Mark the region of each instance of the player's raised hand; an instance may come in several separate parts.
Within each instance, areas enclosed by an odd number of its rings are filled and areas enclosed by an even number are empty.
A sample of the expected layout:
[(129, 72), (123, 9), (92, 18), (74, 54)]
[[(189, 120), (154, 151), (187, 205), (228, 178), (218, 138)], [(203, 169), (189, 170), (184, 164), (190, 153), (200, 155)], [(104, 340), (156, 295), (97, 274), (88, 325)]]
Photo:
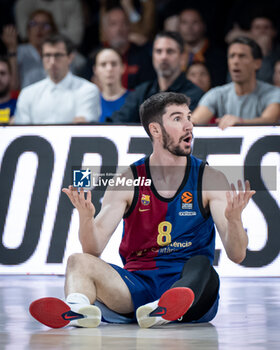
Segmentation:
[(255, 191), (250, 189), (250, 184), (248, 180), (245, 181), (245, 191), (243, 188), (242, 181), (238, 179), (238, 194), (234, 185), (235, 184), (231, 184), (231, 191), (227, 191), (226, 193), (227, 201), (227, 206), (225, 210), (225, 217), (230, 221), (239, 220), (241, 219), (241, 215), (243, 210), (247, 205), (252, 196), (255, 194)]
[(67, 195), (73, 205), (78, 211), (80, 216), (92, 218), (94, 216), (95, 212), (95, 208), (92, 202), (91, 201), (91, 191), (88, 191), (85, 196), (85, 193), (82, 187), (80, 190), (80, 192), (78, 192), (77, 188), (73, 187), (74, 186), (70, 186), (67, 188), (63, 188), (62, 191), (63, 192)]

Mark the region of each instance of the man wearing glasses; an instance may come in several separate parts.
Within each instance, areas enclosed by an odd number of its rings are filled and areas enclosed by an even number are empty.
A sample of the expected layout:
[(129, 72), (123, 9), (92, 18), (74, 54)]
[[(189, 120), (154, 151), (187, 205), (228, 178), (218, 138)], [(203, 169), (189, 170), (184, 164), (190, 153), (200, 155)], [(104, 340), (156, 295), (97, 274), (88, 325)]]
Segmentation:
[(11, 83), (11, 90), (19, 90), (38, 81), (46, 77), (42, 62), (42, 44), (46, 38), (57, 33), (57, 28), (53, 18), (52, 14), (47, 11), (39, 9), (31, 13), (28, 20), (26, 28), (27, 41), (23, 43), (18, 43), (18, 36), (16, 27), (12, 25), (3, 26), (2, 39), (7, 49), (7, 53), (11, 67), (12, 78)]
[(96, 85), (81, 78), (73, 75), (70, 71), (70, 65), (73, 59), (73, 45), (67, 38), (61, 35), (54, 35), (45, 40), (42, 47), (42, 55), (44, 68), (48, 77), (23, 89), (19, 96), (15, 119), (15, 124), (56, 124), (87, 123), (93, 121), (98, 121), (100, 113), (99, 91)]

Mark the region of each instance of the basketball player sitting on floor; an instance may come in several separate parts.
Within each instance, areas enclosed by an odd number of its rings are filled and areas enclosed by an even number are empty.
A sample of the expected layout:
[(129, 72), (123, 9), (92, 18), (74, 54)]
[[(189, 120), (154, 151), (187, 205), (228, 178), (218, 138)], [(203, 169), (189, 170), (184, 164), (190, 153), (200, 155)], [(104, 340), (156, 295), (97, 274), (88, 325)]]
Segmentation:
[[(66, 301), (55, 298), (44, 298), (34, 301), (30, 306), (31, 315), (40, 322), (50, 327), (57, 328), (69, 325), (75, 325), (83, 327), (97, 327), (101, 321), (116, 323), (129, 323), (137, 321), (140, 327), (146, 328), (178, 320), (182, 322), (208, 322), (214, 318), (218, 309), (219, 289), (219, 277), (213, 267), (215, 244), (215, 223), (228, 257), (237, 264), (245, 258), (248, 239), (241, 220), (241, 214), (255, 191), (250, 190), (250, 183), (246, 181), (244, 191), (241, 181), (238, 181), (238, 193), (233, 185), (230, 187), (224, 175), (191, 155), (192, 131), (191, 113), (188, 104), (188, 98), (183, 94), (168, 92), (162, 92), (152, 96), (143, 103), (140, 109), (141, 121), (153, 144), (153, 154), (136, 162), (122, 176), (126, 179), (145, 178), (147, 181), (131, 189), (107, 190), (104, 197), (101, 210), (94, 219), (95, 208), (91, 201), (91, 192), (78, 191), (71, 186), (63, 190), (77, 209), (80, 217), (79, 238), (84, 252), (70, 255), (67, 263), (65, 289)], [(122, 218), (124, 219), (124, 230), (119, 250), (124, 264), (123, 268), (103, 261), (100, 256)]]

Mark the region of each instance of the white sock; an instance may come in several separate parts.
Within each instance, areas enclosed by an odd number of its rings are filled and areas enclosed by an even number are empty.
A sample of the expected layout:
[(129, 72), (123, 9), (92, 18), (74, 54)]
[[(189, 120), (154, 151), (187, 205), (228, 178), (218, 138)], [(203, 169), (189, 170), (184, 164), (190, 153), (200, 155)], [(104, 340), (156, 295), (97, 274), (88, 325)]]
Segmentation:
[(90, 305), (90, 302), (87, 296), (81, 293), (71, 293), (67, 296), (66, 301), (66, 302), (71, 303), (83, 304), (87, 304)]

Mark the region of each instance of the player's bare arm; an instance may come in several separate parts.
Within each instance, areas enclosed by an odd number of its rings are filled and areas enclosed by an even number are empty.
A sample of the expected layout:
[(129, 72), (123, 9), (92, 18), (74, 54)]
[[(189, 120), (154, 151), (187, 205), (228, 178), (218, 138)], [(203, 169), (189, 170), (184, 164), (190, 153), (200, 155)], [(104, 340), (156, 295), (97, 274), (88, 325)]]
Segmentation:
[(238, 192), (233, 184), (230, 186), (224, 174), (212, 168), (207, 166), (203, 176), (203, 201), (204, 207), (209, 207), (214, 221), (217, 228), (228, 257), (235, 263), (239, 263), (243, 261), (246, 255), (246, 250), (248, 243), (248, 238), (243, 226), (241, 218), (242, 212), (255, 192), (250, 187), (249, 181), (245, 181), (245, 191), (243, 188), (242, 182), (238, 179)]
[[(103, 200), (101, 209), (98, 215), (94, 219), (95, 212), (95, 208), (91, 200), (91, 191), (85, 193), (82, 188), (79, 193), (77, 189), (70, 185), (68, 189), (64, 188), (62, 191), (67, 194), (71, 202), (78, 211), (80, 223), (79, 224), (79, 238), (82, 246), (83, 252), (96, 256), (100, 256), (118, 225), (127, 209), (129, 208), (133, 198), (133, 189), (125, 189), (122, 187), (111, 189), (106, 191)], [(132, 174), (130, 168), (122, 175), (128, 178), (132, 178)]]

